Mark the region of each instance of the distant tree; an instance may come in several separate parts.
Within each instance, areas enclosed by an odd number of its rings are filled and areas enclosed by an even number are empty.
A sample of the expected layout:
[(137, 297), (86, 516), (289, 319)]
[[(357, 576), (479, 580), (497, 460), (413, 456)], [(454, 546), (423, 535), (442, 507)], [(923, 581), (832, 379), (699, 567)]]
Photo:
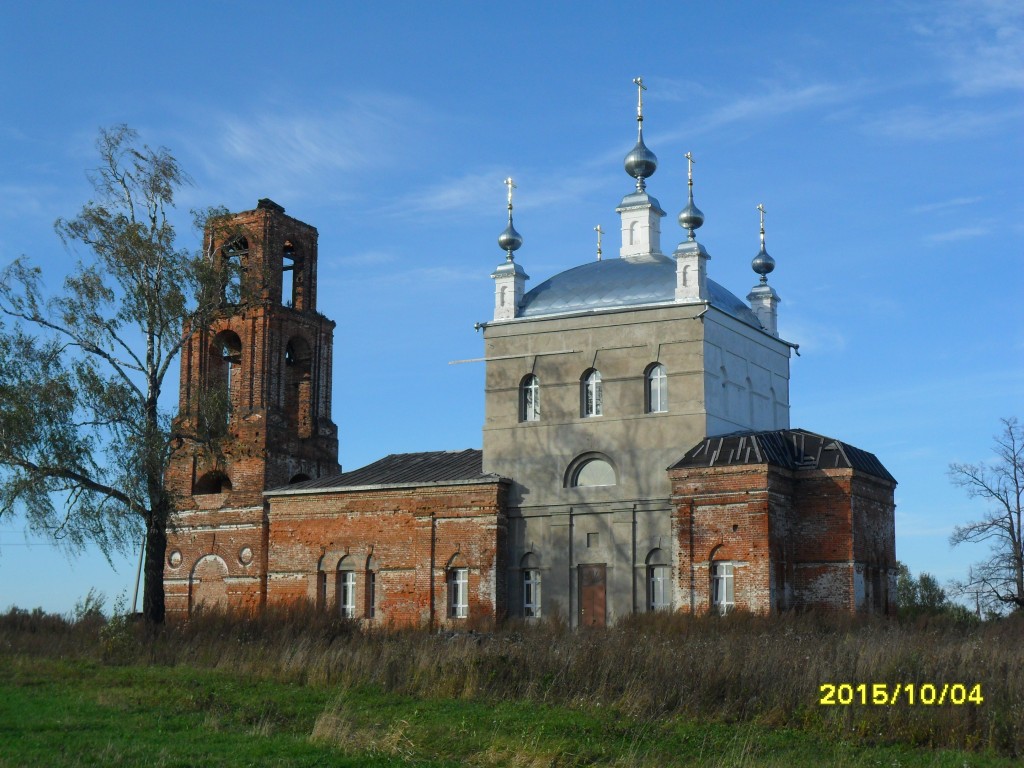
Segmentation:
[(1015, 417), (1001, 419), (1003, 430), (994, 439), (995, 460), (988, 463), (968, 464), (952, 463), (949, 468), (950, 480), (957, 486), (965, 489), (969, 497), (984, 499), (988, 507), (981, 519), (955, 528), (949, 540), (953, 546), (963, 543), (987, 543), (990, 551), (988, 559), (971, 566), (966, 580), (955, 585), (956, 593), (974, 598), (985, 607), (1018, 610), (1024, 610), (1024, 482), (1024, 429)]
[[(97, 143), (102, 165), (89, 174), (95, 194), (74, 219), (59, 219), (54, 226), (66, 246), (83, 245), (92, 252), (64, 282), (63, 293), (48, 299), (43, 294), (41, 271), (21, 257), (0, 273), (0, 466), (0, 518), (21, 508), (31, 528), (44, 532), (74, 552), (91, 540), (109, 557), (113, 551), (129, 551), (145, 534), (145, 580), (142, 609), (148, 623), (162, 623), (165, 612), (162, 571), (173, 504), (163, 478), (174, 440), (204, 438), (171, 434), (171, 419), (157, 407), (166, 376), (185, 339), (224, 299), (221, 290), (227, 277), (211, 257), (178, 248), (166, 211), (173, 207), (175, 191), (190, 181), (168, 150), (139, 145), (136, 132), (124, 125), (101, 131)], [(217, 210), (193, 214), (202, 226)], [(4, 326), (3, 315), (14, 321)]]
[(918, 583), (911, 573), (908, 567), (902, 562), (897, 562), (897, 574), (896, 595), (897, 605), (900, 612), (916, 607), (918, 603)]
[(897, 562), (897, 577), (896, 594), (898, 609), (902, 614), (915, 613), (940, 613), (950, 608), (951, 604), (944, 589), (940, 586), (938, 580), (930, 574), (923, 572), (916, 579), (911, 573), (908, 567), (903, 562)]

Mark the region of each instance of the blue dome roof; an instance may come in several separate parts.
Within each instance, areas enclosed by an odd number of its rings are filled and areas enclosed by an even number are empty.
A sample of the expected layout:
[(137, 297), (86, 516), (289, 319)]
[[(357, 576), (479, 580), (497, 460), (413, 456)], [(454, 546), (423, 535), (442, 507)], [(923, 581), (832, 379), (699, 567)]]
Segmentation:
[[(675, 303), (676, 265), (674, 259), (659, 255), (652, 260), (635, 261), (617, 258), (591, 262), (560, 273), (538, 285), (524, 295), (519, 316), (527, 318), (566, 313), (626, 307), (662, 303)], [(717, 283), (709, 279), (707, 283), (711, 305), (756, 328), (763, 327), (747, 304)]]

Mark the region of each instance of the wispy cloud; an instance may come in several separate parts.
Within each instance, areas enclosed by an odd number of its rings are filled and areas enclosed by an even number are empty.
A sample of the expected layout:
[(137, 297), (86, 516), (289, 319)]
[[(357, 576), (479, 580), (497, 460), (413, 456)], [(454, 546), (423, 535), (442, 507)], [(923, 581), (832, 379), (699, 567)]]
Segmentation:
[(926, 242), (935, 244), (975, 239), (989, 234), (991, 230), (987, 227), (983, 226), (974, 226), (957, 228), (933, 234), (925, 238)]
[[(501, 182), (509, 173), (494, 167), (470, 172), (458, 177), (447, 179), (423, 187), (402, 198), (389, 207), (386, 212), (392, 215), (419, 217), (433, 217), (438, 215), (491, 214), (504, 203), (506, 192)], [(530, 193), (515, 197), (515, 211), (521, 211), (547, 207), (557, 203), (564, 204), (579, 199), (596, 185), (599, 175), (590, 173), (562, 174), (554, 181), (538, 170), (512, 174), (517, 184), (530, 189)]]
[(857, 89), (825, 83), (816, 83), (790, 87), (769, 84), (757, 95), (742, 95), (709, 110), (696, 125), (689, 125), (678, 131), (655, 135), (656, 141), (665, 142), (713, 131), (727, 125), (776, 118), (789, 114), (843, 103), (855, 98)]
[(255, 112), (223, 114), (213, 120), (213, 142), (198, 152), (212, 185), (219, 184), (231, 190), (270, 189), (292, 200), (326, 196), (344, 198), (352, 196), (381, 168), (400, 162), (409, 136), (426, 111), (412, 99), (379, 95), (343, 98), (333, 109), (307, 110), (295, 107), (266, 106)]
[(959, 197), (948, 200), (919, 205), (911, 209), (911, 212), (915, 214), (921, 214), (947, 210), (962, 207), (969, 206), (982, 201), (983, 197)]
[(993, 111), (966, 109), (934, 110), (914, 106), (891, 111), (867, 122), (864, 127), (868, 132), (893, 138), (918, 141), (927, 140), (944, 140), (957, 138), (974, 137), (985, 134), (1006, 124), (1018, 121), (1024, 114), (1024, 110), (1016, 108)]
[(846, 337), (839, 327), (824, 324), (803, 319), (791, 317), (780, 323), (780, 337), (800, 345), (800, 352), (829, 353), (841, 353), (846, 349), (847, 343)]
[(923, 10), (912, 27), (933, 51), (957, 95), (977, 96), (1009, 90), (1024, 90), (1024, 6), (1017, 0), (946, 0), (939, 2), (929, 2), (921, 6)]

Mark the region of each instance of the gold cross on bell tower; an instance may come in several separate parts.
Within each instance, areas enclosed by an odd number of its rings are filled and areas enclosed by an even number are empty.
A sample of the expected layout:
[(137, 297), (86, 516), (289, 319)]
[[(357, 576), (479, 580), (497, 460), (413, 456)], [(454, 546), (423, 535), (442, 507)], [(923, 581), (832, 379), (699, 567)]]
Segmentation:
[(508, 208), (511, 212), (513, 205), (512, 201), (513, 199), (513, 190), (517, 188), (517, 186), (511, 177), (507, 177), (504, 181), (504, 183), (507, 187), (507, 192)]
[(642, 107), (643, 107), (642, 95), (643, 91), (647, 90), (646, 86), (643, 83), (642, 77), (637, 77), (633, 79), (633, 83), (638, 87), (637, 121), (642, 123), (643, 119)]

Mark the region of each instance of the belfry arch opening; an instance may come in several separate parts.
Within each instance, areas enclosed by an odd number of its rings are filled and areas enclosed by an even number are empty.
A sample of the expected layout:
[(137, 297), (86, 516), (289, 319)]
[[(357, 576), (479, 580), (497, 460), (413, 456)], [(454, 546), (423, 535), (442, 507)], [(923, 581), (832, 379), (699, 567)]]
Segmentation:
[(249, 250), (249, 244), (246, 237), (236, 237), (227, 242), (220, 250), (218, 266), (222, 273), (221, 286), (221, 300), (224, 305), (236, 305), (242, 303), (242, 276), (248, 260)]
[(240, 338), (234, 331), (224, 330), (215, 335), (210, 345), (207, 384), (203, 406), (208, 427), (212, 433), (222, 433), (230, 422), (233, 410), (240, 399), (239, 394), (241, 381), (239, 376), (242, 360), (242, 346)]
[(284, 410), (289, 426), (297, 432), (300, 438), (310, 437), (312, 430), (311, 385), (311, 370), (312, 354), (308, 342), (299, 335), (290, 339), (285, 349)]
[(291, 240), (286, 240), (281, 250), (281, 305), (296, 309), (305, 309), (305, 300), (303, 272), (304, 263), (300, 251)]

